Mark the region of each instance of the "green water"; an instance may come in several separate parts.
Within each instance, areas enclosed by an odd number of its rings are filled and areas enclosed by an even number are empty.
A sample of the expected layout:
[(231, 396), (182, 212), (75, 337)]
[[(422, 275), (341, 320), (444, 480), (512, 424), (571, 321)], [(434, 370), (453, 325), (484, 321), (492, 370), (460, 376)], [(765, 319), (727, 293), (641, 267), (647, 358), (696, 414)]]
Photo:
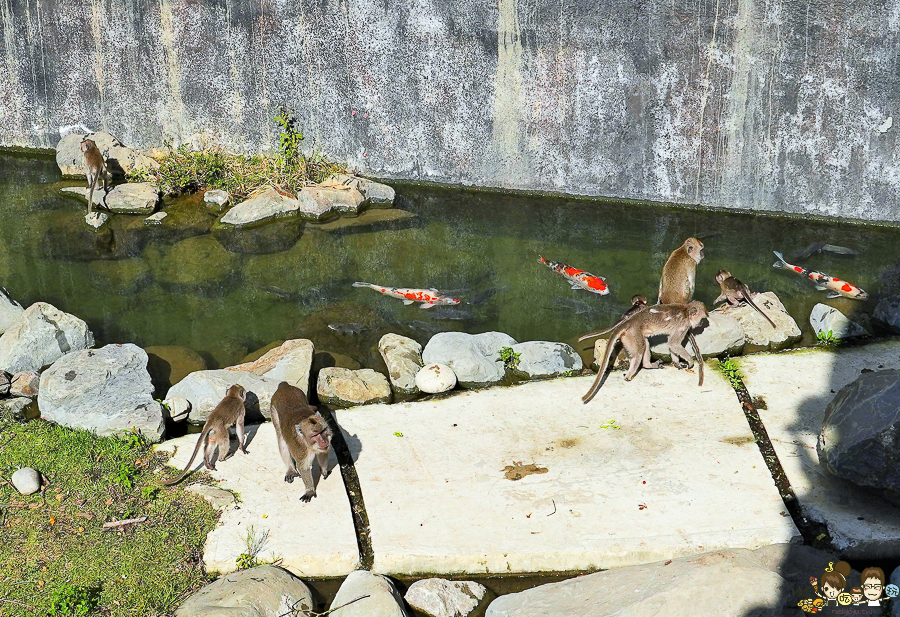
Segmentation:
[[(691, 235), (705, 237), (706, 257), (698, 269), (696, 297), (709, 305), (719, 292), (714, 277), (719, 267), (728, 269), (757, 291), (774, 290), (804, 330), (806, 344), (812, 341), (807, 317), (816, 302), (825, 302), (863, 319), (872, 312), (881, 291), (897, 291), (896, 252), (900, 231), (890, 228), (606, 202), (397, 185), (396, 207), (414, 215), (381, 228), (363, 227), (285, 223), (235, 237), (216, 237), (209, 232), (215, 218), (196, 196), (165, 205), (169, 216), (161, 227), (146, 227), (141, 216), (114, 215), (107, 231), (97, 234), (83, 224), (84, 203), (58, 194), (62, 181), (52, 157), (0, 154), (0, 283), (23, 305), (42, 299), (87, 321), (100, 343), (133, 342), (143, 346), (175, 345), (198, 351), (210, 369), (230, 365), (273, 341), (305, 336), (346, 363), (382, 368), (376, 347), (379, 337), (390, 330), (426, 342), (435, 331), (505, 331), (518, 340), (573, 341), (582, 333), (613, 322), (637, 292), (655, 301), (659, 273), (670, 251)], [(817, 254), (802, 264), (853, 282), (870, 293), (869, 301), (828, 300), (804, 278), (772, 268), (774, 248), (789, 257), (815, 241), (852, 247), (861, 253), (854, 258)], [(352, 285), (353, 281), (454, 291), (465, 301), (490, 296), (481, 303), (460, 305), (451, 319), (439, 308), (424, 310)], [(565, 280), (536, 262), (537, 252), (605, 277), (612, 291), (605, 297), (571, 289)]]

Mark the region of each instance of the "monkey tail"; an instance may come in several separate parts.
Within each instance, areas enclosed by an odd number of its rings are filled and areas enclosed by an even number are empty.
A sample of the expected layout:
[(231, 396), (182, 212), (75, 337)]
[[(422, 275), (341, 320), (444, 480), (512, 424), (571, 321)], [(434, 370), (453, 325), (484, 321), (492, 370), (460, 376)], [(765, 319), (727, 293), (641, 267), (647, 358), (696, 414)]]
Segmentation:
[(602, 380), (605, 375), (612, 352), (617, 345), (622, 334), (623, 330), (620, 326), (609, 339), (606, 348), (603, 359), (599, 366), (597, 375), (590, 389), (582, 398), (583, 403), (586, 404), (592, 400), (599, 390), (602, 384)]
[(704, 381), (704, 360), (699, 348), (699, 346), (694, 336), (693, 332), (689, 330), (689, 338), (693, 348), (695, 355), (697, 359), (698, 366), (699, 380), (698, 386), (702, 386)]
[(750, 306), (751, 306), (761, 315), (769, 322), (774, 330), (776, 326), (771, 318), (767, 315), (755, 304), (751, 298), (749, 291), (745, 286), (744, 298)]
[(601, 331), (590, 333), (582, 336), (578, 338), (578, 342), (580, 342), (592, 338), (596, 338), (611, 331), (622, 324), (624, 320), (620, 320), (620, 321), (613, 325)]
[(164, 485), (169, 486), (176, 484), (182, 481), (189, 473), (190, 468), (200, 449), (202, 443), (204, 445), (210, 431), (206, 427), (201, 433), (194, 450), (186, 466), (181, 474), (177, 478), (163, 483)]

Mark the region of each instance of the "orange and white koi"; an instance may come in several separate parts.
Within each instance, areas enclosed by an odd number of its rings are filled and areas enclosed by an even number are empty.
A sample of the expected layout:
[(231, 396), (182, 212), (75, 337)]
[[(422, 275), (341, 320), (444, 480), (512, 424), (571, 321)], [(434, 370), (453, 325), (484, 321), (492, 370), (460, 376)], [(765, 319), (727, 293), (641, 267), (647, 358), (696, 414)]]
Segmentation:
[(435, 306), (448, 305), (455, 305), (460, 303), (460, 300), (443, 294), (436, 289), (427, 289), (397, 288), (372, 284), (364, 282), (353, 282), (352, 287), (367, 287), (385, 295), (396, 298), (402, 299), (405, 305), (409, 305), (415, 302), (422, 302), (421, 309), (427, 309)]
[(538, 255), (538, 261), (560, 275), (564, 278), (570, 281), (572, 289), (583, 289), (601, 295), (605, 295), (609, 293), (609, 289), (604, 277), (594, 275), (588, 272), (573, 267), (565, 263), (545, 260), (542, 256)]
[(782, 254), (776, 251), (773, 251), (780, 261), (773, 263), (773, 267), (783, 269), (794, 271), (802, 276), (806, 276), (816, 284), (816, 288), (820, 290), (829, 290), (828, 298), (845, 297), (853, 299), (864, 300), (868, 298), (868, 293), (856, 286), (846, 281), (832, 277), (821, 272), (809, 270), (800, 266), (793, 265), (786, 262)]

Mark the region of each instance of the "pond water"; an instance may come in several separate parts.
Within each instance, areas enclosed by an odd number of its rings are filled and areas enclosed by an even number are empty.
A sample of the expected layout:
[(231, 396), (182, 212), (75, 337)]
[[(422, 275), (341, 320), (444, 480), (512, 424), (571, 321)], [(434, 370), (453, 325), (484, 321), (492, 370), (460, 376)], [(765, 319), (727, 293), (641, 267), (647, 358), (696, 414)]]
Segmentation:
[[(60, 195), (58, 188), (79, 183), (62, 181), (52, 156), (0, 154), (0, 282), (23, 306), (42, 299), (87, 321), (100, 343), (133, 342), (144, 347), (177, 346), (196, 351), (210, 369), (231, 365), (276, 340), (307, 337), (339, 364), (384, 369), (376, 347), (380, 335), (393, 331), (425, 343), (434, 333), (445, 330), (506, 332), (518, 340), (574, 341), (580, 334), (613, 323), (638, 292), (655, 301), (659, 273), (669, 253), (691, 235), (704, 237), (706, 258), (699, 267), (695, 296), (709, 306), (719, 293), (714, 277), (719, 268), (727, 268), (756, 291), (774, 290), (804, 330), (806, 345), (814, 340), (807, 318), (813, 306), (821, 301), (866, 320), (882, 292), (897, 292), (899, 229), (779, 217), (669, 208), (652, 205), (396, 184), (398, 212), (385, 210), (326, 224), (280, 223), (240, 234), (210, 233), (215, 217), (196, 195), (166, 204), (169, 215), (161, 226), (145, 226), (141, 216), (114, 215), (107, 230), (96, 234), (83, 223), (84, 202)], [(860, 251), (855, 258), (818, 253), (800, 263), (857, 284), (870, 293), (869, 301), (829, 300), (806, 279), (772, 267), (775, 249), (789, 258), (815, 241), (840, 245)], [(463, 305), (423, 309), (351, 284), (356, 281), (403, 287), (433, 287), (459, 295)], [(571, 288), (563, 278), (536, 262), (538, 253), (605, 277), (612, 292), (604, 297)]]

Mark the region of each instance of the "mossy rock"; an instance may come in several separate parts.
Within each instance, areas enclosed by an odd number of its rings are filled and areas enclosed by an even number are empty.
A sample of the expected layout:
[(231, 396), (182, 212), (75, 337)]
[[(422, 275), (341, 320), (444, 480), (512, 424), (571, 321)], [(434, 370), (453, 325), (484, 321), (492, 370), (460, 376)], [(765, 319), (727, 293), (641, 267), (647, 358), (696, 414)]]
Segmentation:
[(170, 247), (149, 246), (145, 251), (145, 256), (153, 271), (156, 280), (163, 284), (194, 287), (222, 283), (239, 271), (239, 258), (223, 248), (215, 238), (209, 235), (185, 239)]
[(178, 346), (150, 346), (145, 349), (148, 355), (148, 363), (147, 368), (156, 392), (162, 395), (172, 386), (179, 382), (190, 373), (207, 369), (207, 363), (199, 353), (186, 347)]
[(292, 292), (302, 291), (311, 288), (326, 288), (347, 277), (349, 258), (340, 242), (328, 234), (321, 232), (307, 232), (290, 250), (270, 255), (257, 255), (246, 259), (244, 269), (244, 278), (249, 284), (267, 288), (274, 288)]
[(236, 228), (217, 221), (212, 225), (211, 230), (216, 239), (229, 251), (238, 254), (261, 255), (279, 253), (289, 250), (297, 243), (303, 232), (304, 222), (298, 219), (289, 219), (270, 221), (259, 225)]
[(137, 293), (147, 286), (153, 280), (149, 265), (141, 257), (116, 261), (105, 261), (101, 260), (89, 262), (88, 267), (90, 274), (90, 283), (92, 287), (102, 292), (110, 294), (129, 295)]

